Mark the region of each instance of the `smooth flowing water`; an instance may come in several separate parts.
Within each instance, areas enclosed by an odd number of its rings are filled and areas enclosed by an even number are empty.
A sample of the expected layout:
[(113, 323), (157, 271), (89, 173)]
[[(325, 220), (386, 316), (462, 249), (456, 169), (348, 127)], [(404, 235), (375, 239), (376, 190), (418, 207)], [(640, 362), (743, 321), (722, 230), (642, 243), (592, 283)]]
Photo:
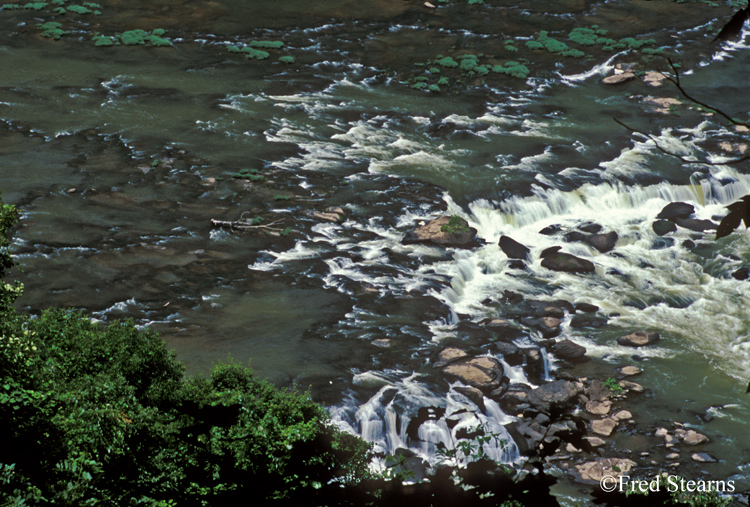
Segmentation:
[[(665, 60), (645, 58), (633, 50), (596, 53), (591, 59), (564, 59), (545, 53), (526, 80), (492, 73), (485, 79), (440, 67), (451, 83), (435, 93), (412, 89), (414, 75), (431, 74), (415, 64), (449, 53), (480, 52), (492, 66), (513, 36), (524, 59), (524, 42), (542, 30), (565, 30), (597, 23), (619, 37), (636, 34), (654, 38), (683, 63), (682, 85), (697, 97), (745, 119), (750, 54), (742, 43), (711, 45), (706, 25), (730, 12), (691, 2), (689, 12), (670, 2), (607, 2), (586, 7), (577, 2), (475, 5), (451, 4), (435, 11), (403, 2), (264, 2), (164, 2), (161, 10), (136, 2), (102, 4), (102, 17), (64, 18), (69, 34), (58, 41), (39, 37), (34, 24), (55, 19), (48, 11), (1, 10), (0, 27), (8, 35), (0, 45), (0, 189), (6, 202), (18, 205), (24, 214), (13, 245), (26, 291), (20, 304), (33, 313), (49, 305), (82, 309), (102, 320), (128, 318), (159, 332), (192, 374), (201, 374), (230, 355), (280, 385), (312, 386), (313, 395), (329, 407), (336, 422), (375, 443), (383, 454), (406, 448), (435, 464), (438, 443), (452, 447), (462, 433), (482, 424), (499, 438), (484, 447), (493, 459), (518, 461), (518, 451), (503, 426), (515, 418), (486, 397), (481, 409), (430, 365), (444, 345), (477, 341), (462, 325), (507, 315), (506, 290), (534, 299), (596, 304), (608, 322), (604, 327), (574, 327), (565, 319), (562, 336), (584, 346), (594, 361), (576, 367), (574, 375), (607, 378), (620, 366), (638, 362), (648, 394), (631, 408), (639, 431), (617, 433), (611, 448), (636, 455), (653, 429), (676, 421), (695, 426), (713, 440), (708, 451), (720, 461), (697, 468), (685, 455), (679, 473), (737, 479), (738, 488), (750, 488), (750, 402), (744, 392), (750, 373), (750, 318), (747, 283), (730, 275), (750, 262), (750, 234), (741, 228), (725, 239), (681, 229), (661, 238), (651, 228), (657, 213), (672, 200), (694, 204), (697, 218), (720, 220), (727, 205), (750, 192), (749, 162), (721, 165), (748, 150), (748, 136), (685, 102), (660, 112), (649, 96), (680, 96), (671, 84), (652, 89), (638, 80), (616, 87), (599, 83), (617, 63), (638, 62), (644, 70), (667, 68)], [(591, 221), (620, 236), (614, 251), (604, 255), (583, 243), (564, 243), (565, 251), (595, 262), (595, 274), (560, 274), (542, 267), (540, 253), (563, 239), (539, 233), (550, 225), (569, 230)], [(484, 245), (470, 250), (402, 244), (403, 235), (417, 224), (444, 214), (460, 215), (476, 228)], [(91, 34), (164, 27), (174, 47), (94, 47)], [(269, 60), (246, 60), (226, 47), (259, 39), (285, 41)], [(496, 244), (506, 234), (532, 249), (527, 269), (517, 269)], [(663, 337), (657, 346), (640, 349), (617, 346), (616, 337), (640, 329), (656, 330)], [(264, 226), (244, 233), (212, 226), (211, 220), (246, 219)], [(341, 205), (347, 216), (340, 224), (318, 219), (308, 212)], [(408, 424), (422, 409), (438, 410), (412, 436)], [(543, 383), (504, 363), (511, 383)], [(546, 356), (547, 379), (561, 366), (553, 355)], [(654, 18), (673, 14), (673, 26), (663, 28)], [(614, 118), (654, 137), (650, 139), (623, 128)], [(532, 348), (533, 338), (517, 344)]]

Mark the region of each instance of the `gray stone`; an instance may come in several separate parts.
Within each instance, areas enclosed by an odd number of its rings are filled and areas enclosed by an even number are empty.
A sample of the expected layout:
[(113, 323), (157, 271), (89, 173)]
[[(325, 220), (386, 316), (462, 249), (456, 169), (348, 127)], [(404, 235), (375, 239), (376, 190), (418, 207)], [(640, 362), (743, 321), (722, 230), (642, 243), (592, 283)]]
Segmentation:
[(618, 344), (625, 346), (636, 347), (646, 346), (654, 344), (659, 341), (659, 337), (658, 333), (645, 331), (639, 331), (620, 337), (617, 340)]
[(671, 453), (666, 455), (665, 458), (668, 460), (675, 460), (679, 459), (680, 456), (679, 453), (674, 452), (676, 453)]
[(599, 380), (592, 380), (592, 381), (587, 391), (587, 394), (590, 400), (595, 401), (604, 401), (608, 399), (610, 394), (610, 390)]
[(655, 436), (661, 438), (662, 438), (668, 435), (668, 431), (666, 428), (660, 427), (662, 428), (658, 428), (655, 432)]
[(718, 461), (707, 453), (695, 453), (691, 456), (694, 461), (704, 463), (712, 463)]
[(559, 380), (543, 385), (533, 390), (528, 393), (528, 402), (537, 409), (543, 412), (547, 412), (550, 406), (565, 407), (570, 405), (574, 402), (580, 391), (574, 383), (564, 380)]

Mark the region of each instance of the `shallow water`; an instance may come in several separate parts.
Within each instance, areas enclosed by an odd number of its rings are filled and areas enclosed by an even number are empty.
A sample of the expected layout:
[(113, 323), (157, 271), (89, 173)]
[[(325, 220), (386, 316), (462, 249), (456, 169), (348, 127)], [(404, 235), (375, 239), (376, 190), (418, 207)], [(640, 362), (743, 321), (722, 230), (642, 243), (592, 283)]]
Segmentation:
[[(486, 398), (484, 412), (430, 366), (444, 345), (485, 346), (461, 325), (513, 313), (501, 296), (510, 290), (532, 299), (595, 303), (609, 323), (605, 328), (574, 328), (565, 320), (562, 336), (584, 345), (595, 360), (575, 368), (573, 374), (607, 379), (620, 366), (635, 362), (645, 370), (637, 380), (650, 390), (634, 411), (638, 431), (622, 431), (613, 439), (613, 452), (636, 455), (644, 446), (642, 433), (676, 421), (694, 425), (713, 440), (707, 451), (721, 460), (700, 468), (684, 456), (679, 469), (685, 476), (735, 477), (747, 489), (749, 404), (743, 391), (750, 373), (750, 323), (747, 288), (729, 275), (750, 262), (749, 235), (743, 228), (723, 240), (683, 230), (657, 238), (650, 225), (663, 206), (678, 199), (695, 205), (697, 218), (721, 218), (725, 205), (750, 192), (748, 164), (727, 165), (685, 164), (614, 122), (613, 117), (652, 136), (668, 151), (700, 160), (736, 157), (719, 143), (745, 144), (748, 138), (684, 104), (663, 115), (645, 96), (679, 96), (669, 85), (655, 90), (637, 82), (607, 88), (598, 82), (617, 62), (639, 61), (648, 68), (666, 68), (665, 61), (593, 51), (591, 60), (565, 60), (541, 54), (528, 81), (490, 74), (485, 81), (442, 68), (453, 84), (438, 94), (413, 90), (403, 82), (425, 71), (414, 65), (445, 52), (492, 51), (486, 62), (504, 61), (504, 38), (533, 36), (554, 22), (562, 34), (574, 26), (600, 23), (615, 37), (630, 35), (622, 25), (641, 8), (672, 14), (675, 26), (664, 29), (645, 16), (638, 31), (664, 44), (677, 39), (685, 88), (736, 115), (745, 114), (744, 84), (750, 57), (744, 44), (724, 45), (724, 52), (706, 43), (705, 25), (730, 10), (663, 2), (607, 3), (587, 9), (579, 2), (561, 2), (560, 12), (547, 12), (548, 2), (530, 2), (525, 10), (498, 1), (471, 11), (455, 2), (434, 12), (400, 2), (303, 4), (289, 0), (259, 12), (246, 2), (170, 3), (160, 13), (108, 4), (100, 18), (66, 18), (78, 32), (58, 42), (40, 38), (33, 27), (45, 14), (0, 10), (0, 27), (10, 35), (0, 47), (0, 168), (3, 198), (24, 211), (14, 246), (26, 292), (20, 304), (32, 312), (51, 305), (84, 309), (103, 321), (128, 317), (159, 332), (193, 375), (230, 356), (281, 385), (312, 386), (313, 395), (330, 407), (335, 421), (375, 442), (384, 453), (406, 446), (434, 463), (436, 443), (455, 444), (457, 430), (483, 424), (502, 437), (508, 416)], [(400, 243), (405, 233), (417, 223), (446, 213), (464, 216), (487, 244), (469, 251)], [(108, 33), (136, 27), (168, 29), (174, 48), (130, 47), (95, 48), (89, 38), (95, 29)], [(615, 250), (608, 254), (538, 232), (551, 224), (572, 229), (589, 221), (620, 234)], [(566, 251), (595, 262), (594, 275), (566, 275), (540, 267), (540, 251), (561, 243)], [(286, 42), (269, 60), (246, 60), (225, 47), (254, 38)], [(451, 429), (439, 418), (420, 426), (419, 442), (406, 436), (408, 423), (421, 407), (435, 407), (462, 419)], [(528, 269), (514, 269), (496, 244), (506, 234), (532, 248)], [(615, 338), (637, 329), (657, 330), (663, 338), (656, 347), (635, 350), (617, 346)], [(255, 217), (283, 237), (213, 228), (210, 219), (235, 220)], [(305, 212), (342, 205), (348, 218), (339, 224), (317, 220)], [(517, 450), (497, 445), (486, 450), (499, 460), (516, 461)], [(507, 368), (512, 382), (539, 383), (520, 368)], [(231, 177), (241, 169), (258, 170), (255, 182)], [(504, 37), (488, 37), (492, 19)], [(294, 55), (294, 65), (278, 62), (280, 55)], [(537, 336), (532, 331), (522, 346), (532, 347)], [(562, 366), (550, 355), (547, 366), (554, 371)], [(519, 58), (529, 58), (518, 38)]]

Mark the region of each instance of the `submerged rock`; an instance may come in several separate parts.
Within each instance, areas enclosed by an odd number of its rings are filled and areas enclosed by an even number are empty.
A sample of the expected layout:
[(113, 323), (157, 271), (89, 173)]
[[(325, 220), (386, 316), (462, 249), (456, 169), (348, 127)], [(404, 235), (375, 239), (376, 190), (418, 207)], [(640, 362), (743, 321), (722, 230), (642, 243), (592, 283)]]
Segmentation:
[(476, 240), (477, 230), (468, 226), (468, 222), (462, 218), (455, 216), (442, 216), (423, 225), (416, 228), (408, 233), (402, 241), (404, 244), (425, 243), (432, 243), (444, 246), (449, 246), (469, 248), (477, 245)]
[(542, 260), (541, 265), (546, 268), (555, 271), (559, 271), (573, 273), (589, 273), (595, 271), (594, 264), (590, 261), (575, 256), (571, 254), (564, 253), (559, 251), (561, 247), (550, 247), (541, 253)]
[(689, 430), (681, 434), (677, 435), (685, 445), (691, 445), (691, 446), (704, 444), (709, 441), (708, 437), (693, 430)]

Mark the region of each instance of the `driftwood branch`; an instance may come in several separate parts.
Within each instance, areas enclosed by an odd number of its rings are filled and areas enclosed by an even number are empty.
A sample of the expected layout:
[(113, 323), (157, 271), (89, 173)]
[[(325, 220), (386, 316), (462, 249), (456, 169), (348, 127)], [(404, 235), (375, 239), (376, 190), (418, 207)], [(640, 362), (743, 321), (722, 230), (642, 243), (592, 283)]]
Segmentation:
[(704, 160), (703, 161), (697, 160), (690, 160), (661, 146), (658, 141), (657, 138), (652, 135), (629, 126), (617, 118), (613, 118), (614, 121), (631, 132), (638, 134), (651, 140), (656, 148), (663, 153), (678, 159), (685, 164), (695, 163), (716, 166), (729, 165), (738, 164), (750, 160), (750, 155), (735, 159), (722, 162), (712, 162)]
[(214, 227), (218, 227), (241, 231), (256, 230), (261, 230), (269, 234), (279, 236), (287, 229), (278, 228), (273, 226), (283, 222), (283, 220), (277, 220), (268, 224), (253, 224), (252, 220), (225, 221), (223, 220), (211, 219), (211, 223)]
[(687, 92), (681, 85), (679, 71), (670, 58), (666, 58), (672, 70), (673, 74), (662, 72), (666, 79), (673, 83), (675, 86), (686, 99), (695, 104), (701, 107), (709, 110), (721, 116), (734, 125), (743, 126), (750, 128), (750, 123), (737, 120), (721, 110), (715, 107), (698, 100), (689, 94)]

